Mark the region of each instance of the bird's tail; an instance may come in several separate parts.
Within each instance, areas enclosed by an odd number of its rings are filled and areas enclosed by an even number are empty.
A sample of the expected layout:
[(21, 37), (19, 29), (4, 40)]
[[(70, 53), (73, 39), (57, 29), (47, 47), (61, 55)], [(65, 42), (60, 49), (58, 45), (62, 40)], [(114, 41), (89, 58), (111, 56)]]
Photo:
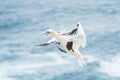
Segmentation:
[(76, 55), (78, 62), (78, 64), (82, 67), (86, 65), (83, 59), (83, 58), (82, 54), (78, 53), (80, 54), (77, 53)]

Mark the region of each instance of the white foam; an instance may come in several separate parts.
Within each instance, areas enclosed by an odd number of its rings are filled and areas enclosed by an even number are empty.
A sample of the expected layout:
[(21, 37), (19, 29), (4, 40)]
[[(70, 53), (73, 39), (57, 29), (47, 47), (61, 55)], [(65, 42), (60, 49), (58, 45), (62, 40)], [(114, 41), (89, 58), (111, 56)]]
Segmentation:
[(85, 57), (87, 62), (90, 63), (91, 63), (95, 61), (101, 62), (100, 63), (100, 69), (99, 67), (98, 72), (105, 73), (110, 76), (115, 77), (120, 77), (120, 55), (115, 55), (111, 58), (110, 59), (109, 61), (102, 60), (101, 58), (93, 56), (94, 55), (87, 55), (83, 56)]
[[(11, 62), (4, 62), (0, 64), (0, 78), (3, 80), (15, 80), (11, 77), (8, 77), (8, 76), (24, 74), (28, 73), (35, 74), (36, 74), (37, 71), (41, 70), (46, 67), (47, 67), (47, 69), (45, 73), (49, 75), (50, 73), (51, 75), (51, 76), (60, 75), (64, 73), (75, 71), (77, 71), (79, 67), (79, 69), (82, 69), (78, 66), (80, 65), (77, 64), (77, 60), (69, 55), (66, 57), (62, 58), (59, 54), (52, 52), (51, 53), (37, 54), (23, 54), (19, 55), (22, 56), (21, 59), (19, 59), (10, 63)], [(111, 76), (119, 77), (120, 75), (120, 63), (119, 65), (120, 61), (118, 56), (117, 56), (112, 59), (111, 58), (111, 62), (101, 60), (101, 59), (96, 57), (92, 55), (85, 55), (84, 58), (85, 58), (85, 62), (90, 63), (92, 63), (96, 61), (100, 62), (100, 69), (97, 71), (104, 73), (105, 73)], [(57, 73), (53, 74), (51, 74), (54, 71)], [(55, 69), (51, 69), (51, 67), (55, 67)], [(43, 60), (41, 59), (45, 59), (45, 61)], [(50, 59), (50, 60), (48, 59), (49, 57)], [(76, 64), (75, 63), (76, 60)], [(78, 65), (77, 67), (76, 65), (77, 65)], [(49, 60), (46, 60), (47, 59)], [(57, 70), (59, 71), (56, 71)]]
[(116, 77), (120, 77), (120, 55), (117, 55), (110, 60), (112, 61), (101, 61), (101, 66), (99, 70), (101, 72), (106, 73), (111, 76)]
[(94, 57), (96, 56), (90, 55), (86, 55), (84, 56), (83, 56), (85, 60), (85, 62), (90, 63), (97, 61), (98, 61), (98, 58)]
[(115, 77), (120, 77), (120, 55), (115, 55), (111, 58), (110, 59), (109, 61), (102, 60), (100, 57), (96, 57), (92, 55), (85, 55), (84, 58), (85, 58), (87, 63), (91, 63), (96, 61), (100, 63), (100, 68), (96, 71), (103, 73), (104, 73), (110, 76)]
[[(25, 54), (23, 55), (22, 53), (21, 57), (22, 55), (21, 59), (15, 60), (17, 61), (9, 62), (2, 62), (0, 65), (0, 79), (5, 80), (13, 80), (13, 78), (11, 77), (7, 77), (9, 76), (16, 75), (16, 74), (20, 75), (21, 74), (25, 74), (26, 72), (29, 73), (36, 73), (35, 70), (38, 69), (43, 69), (45, 67), (50, 67), (59, 66), (66, 65), (67, 63), (67, 61), (66, 60), (61, 58), (59, 55), (60, 54), (54, 53), (46, 53), (41, 55), (35, 54), (36, 55), (32, 54), (27, 54), (29, 55)], [(42, 57), (42, 59), (46, 57), (49, 58), (51, 58), (51, 61), (40, 61), (41, 59)], [(25, 58), (22, 56), (26, 56)]]

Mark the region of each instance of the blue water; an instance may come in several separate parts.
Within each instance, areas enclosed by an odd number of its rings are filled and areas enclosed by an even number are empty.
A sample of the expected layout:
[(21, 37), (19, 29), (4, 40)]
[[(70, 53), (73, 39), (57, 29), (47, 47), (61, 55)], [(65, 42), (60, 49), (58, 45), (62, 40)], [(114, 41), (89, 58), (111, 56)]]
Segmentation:
[[(55, 0), (57, 1), (51, 0), (0, 0), (0, 80), (120, 80), (120, 0)], [(87, 38), (87, 44), (86, 48), (81, 48), (79, 49), (84, 56), (85, 61), (87, 65), (82, 68), (77, 64), (77, 60), (73, 57), (60, 52), (57, 48), (53, 45), (46, 47), (36, 47), (35, 45), (39, 44), (48, 40), (52, 37), (48, 36), (44, 37), (39, 35), (46, 29), (52, 28), (58, 31), (65, 30), (69, 30), (74, 28), (78, 22), (81, 22), (85, 31)]]

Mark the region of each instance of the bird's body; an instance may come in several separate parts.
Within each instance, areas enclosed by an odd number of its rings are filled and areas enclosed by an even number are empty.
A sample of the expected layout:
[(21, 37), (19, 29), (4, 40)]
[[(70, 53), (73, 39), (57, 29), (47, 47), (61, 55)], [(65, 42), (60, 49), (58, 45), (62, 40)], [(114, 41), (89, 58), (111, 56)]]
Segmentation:
[(77, 28), (76, 28), (69, 32), (63, 33), (59, 33), (52, 29), (47, 30), (47, 33), (51, 34), (51, 35), (53, 38), (46, 43), (42, 44), (39, 45), (42, 46), (46, 44), (48, 44), (48, 45), (52, 43), (57, 43), (58, 45), (58, 43), (63, 46), (64, 50), (60, 49), (62, 48), (57, 48), (60, 50), (76, 57), (78, 60), (79, 65), (83, 66), (84, 64), (85, 66), (85, 62), (84, 62), (82, 54), (80, 53), (78, 49), (79, 49), (80, 46), (85, 47), (86, 43), (86, 37), (81, 24), (79, 24), (81, 23), (77, 24)]

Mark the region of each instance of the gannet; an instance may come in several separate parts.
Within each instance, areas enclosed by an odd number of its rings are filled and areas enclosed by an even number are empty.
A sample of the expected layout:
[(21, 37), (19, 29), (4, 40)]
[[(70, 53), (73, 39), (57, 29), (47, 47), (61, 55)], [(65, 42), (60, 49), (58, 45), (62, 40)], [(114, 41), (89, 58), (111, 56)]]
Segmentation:
[(79, 47), (82, 47), (80, 46), (85, 47), (86, 45), (86, 36), (81, 24), (82, 23), (78, 23), (76, 28), (68, 32), (62, 33), (60, 33), (52, 29), (49, 29), (45, 31), (45, 33), (50, 34), (53, 38), (47, 42), (39, 45), (37, 46), (44, 46), (49, 45), (53, 43), (57, 44), (58, 45), (63, 45), (61, 46), (65, 49), (61, 49), (61, 48), (57, 46), (57, 48), (61, 51), (74, 56), (77, 58), (78, 62), (78, 63), (80, 66), (84, 66), (85, 64), (83, 57), (79, 50)]

